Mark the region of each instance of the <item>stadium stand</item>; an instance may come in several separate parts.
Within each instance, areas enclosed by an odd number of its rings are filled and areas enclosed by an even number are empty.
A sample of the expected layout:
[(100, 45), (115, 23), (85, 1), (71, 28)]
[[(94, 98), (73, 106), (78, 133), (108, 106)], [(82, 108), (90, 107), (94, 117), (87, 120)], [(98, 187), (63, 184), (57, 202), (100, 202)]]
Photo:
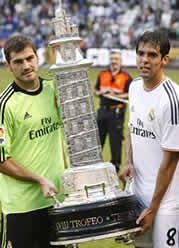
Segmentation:
[[(80, 25), (80, 35), (83, 40), (81, 47), (84, 52), (89, 48), (112, 48), (131, 49), (135, 47), (135, 43), (138, 36), (142, 32), (146, 30), (152, 30), (159, 27), (165, 30), (172, 41), (175, 47), (179, 47), (179, 0), (174, 0), (170, 1), (166, 0), (127, 0), (123, 1), (119, 0), (63, 0), (63, 7), (72, 17), (72, 23)], [(0, 47), (2, 48), (8, 36), (20, 32), (30, 36), (33, 40), (38, 48), (45, 47), (53, 33), (53, 28), (51, 20), (54, 16), (55, 9), (59, 5), (59, 0), (0, 0)]]

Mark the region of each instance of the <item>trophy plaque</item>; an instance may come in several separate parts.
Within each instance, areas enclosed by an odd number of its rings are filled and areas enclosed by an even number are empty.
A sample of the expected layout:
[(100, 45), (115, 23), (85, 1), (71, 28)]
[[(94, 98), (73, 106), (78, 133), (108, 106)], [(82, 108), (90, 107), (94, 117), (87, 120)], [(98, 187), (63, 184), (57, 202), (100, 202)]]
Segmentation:
[(123, 235), (140, 230), (140, 226), (136, 224), (136, 220), (139, 215), (141, 210), (141, 206), (136, 197), (127, 185), (126, 191), (119, 189), (119, 182), (115, 167), (109, 162), (104, 162), (102, 156), (102, 150), (99, 137), (95, 111), (93, 101), (89, 80), (88, 71), (92, 62), (83, 57), (80, 48), (80, 39), (77, 26), (70, 23), (70, 16), (66, 15), (62, 7), (62, 2), (60, 0), (58, 9), (56, 10), (55, 17), (52, 21), (54, 25), (55, 35), (49, 44), (53, 48), (56, 59), (55, 63), (49, 68), (55, 73), (56, 79), (56, 83), (59, 95), (66, 140), (70, 163), (70, 168), (65, 169), (63, 178), (64, 192), (67, 196), (63, 203), (59, 203), (53, 195), (56, 203), (49, 212), (51, 224), (51, 245), (58, 246), (58, 245), (75, 244), (88, 241)]

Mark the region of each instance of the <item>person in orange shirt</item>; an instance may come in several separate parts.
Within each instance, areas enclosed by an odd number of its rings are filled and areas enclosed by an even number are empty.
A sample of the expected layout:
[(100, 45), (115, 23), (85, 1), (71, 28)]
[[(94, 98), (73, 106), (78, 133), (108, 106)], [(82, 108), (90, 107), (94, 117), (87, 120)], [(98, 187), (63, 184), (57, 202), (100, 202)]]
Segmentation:
[(121, 156), (123, 135), (123, 131), (125, 114), (126, 104), (128, 97), (128, 92), (129, 86), (133, 78), (126, 72), (122, 70), (121, 65), (122, 60), (121, 59), (121, 55), (119, 50), (112, 50), (110, 56), (110, 68), (104, 71), (100, 72), (96, 84), (94, 94), (100, 97), (100, 107), (98, 111), (97, 120), (98, 125), (99, 129), (99, 134), (102, 147), (104, 146), (105, 140), (108, 133), (109, 135), (111, 154), (111, 162), (115, 165), (117, 173), (119, 171), (121, 162)]

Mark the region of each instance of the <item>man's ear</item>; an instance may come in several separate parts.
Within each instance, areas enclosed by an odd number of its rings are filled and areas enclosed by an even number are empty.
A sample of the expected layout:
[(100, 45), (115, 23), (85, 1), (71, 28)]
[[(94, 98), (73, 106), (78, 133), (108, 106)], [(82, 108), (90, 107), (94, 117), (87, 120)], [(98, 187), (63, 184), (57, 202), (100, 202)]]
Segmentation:
[(165, 55), (163, 58), (163, 64), (166, 65), (168, 63), (169, 59), (169, 55)]
[(8, 71), (11, 72), (12, 72), (10, 64), (6, 61), (5, 60), (4, 64)]

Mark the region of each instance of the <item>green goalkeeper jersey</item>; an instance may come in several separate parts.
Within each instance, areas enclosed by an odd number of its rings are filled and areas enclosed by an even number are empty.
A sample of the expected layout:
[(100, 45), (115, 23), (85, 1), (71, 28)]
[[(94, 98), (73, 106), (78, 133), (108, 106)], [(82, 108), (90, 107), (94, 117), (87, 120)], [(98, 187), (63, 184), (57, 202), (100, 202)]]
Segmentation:
[[(64, 169), (64, 162), (61, 141), (62, 126), (63, 126), (57, 102), (57, 91), (52, 80), (47, 80), (39, 78), (39, 88), (34, 91), (26, 91), (18, 87), (16, 83), (14, 82), (7, 87), (0, 96), (0, 157), (1, 163), (10, 157), (18, 162), (21, 166), (34, 173), (42, 176), (53, 182), (59, 190), (57, 197), (60, 201), (64, 198), (61, 179)], [(21, 213), (52, 206), (54, 203), (53, 199), (49, 198), (44, 198), (40, 185), (34, 182), (20, 180), (0, 173), (0, 199), (2, 203), (2, 209), (5, 214), (14, 213)]]

